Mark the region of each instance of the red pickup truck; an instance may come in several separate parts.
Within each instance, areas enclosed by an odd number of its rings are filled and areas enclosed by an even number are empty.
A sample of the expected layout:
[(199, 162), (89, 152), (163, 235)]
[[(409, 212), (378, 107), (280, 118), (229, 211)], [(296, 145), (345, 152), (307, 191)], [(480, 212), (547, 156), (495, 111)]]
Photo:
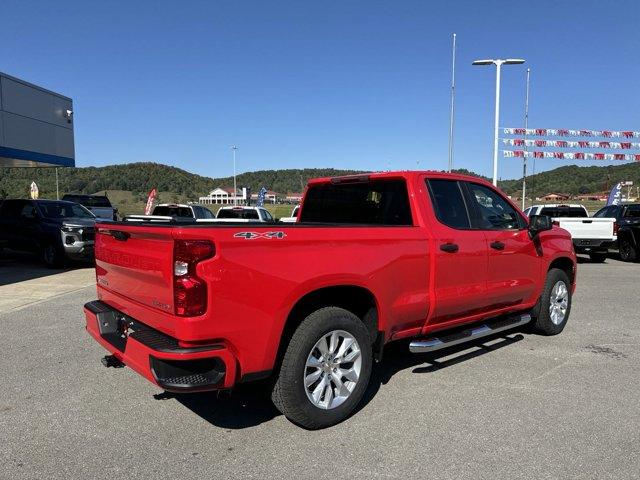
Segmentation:
[(99, 222), (95, 246), (98, 300), (85, 305), (87, 331), (112, 354), (102, 359), (105, 366), (125, 364), (168, 392), (192, 392), (232, 388), (235, 384), (270, 377), (274, 382), (272, 398), (277, 408), (295, 423), (311, 429), (333, 425), (349, 415), (364, 395), (374, 362), (381, 359), (385, 343), (411, 337), (410, 350), (415, 353), (429, 352), (528, 324), (534, 331), (550, 336), (561, 332), (568, 321), (576, 275), (576, 260), (570, 235), (543, 216), (525, 217), (512, 202), (490, 184), (478, 178), (433, 172), (389, 172), (311, 180), (308, 185), (296, 224), (185, 222)]

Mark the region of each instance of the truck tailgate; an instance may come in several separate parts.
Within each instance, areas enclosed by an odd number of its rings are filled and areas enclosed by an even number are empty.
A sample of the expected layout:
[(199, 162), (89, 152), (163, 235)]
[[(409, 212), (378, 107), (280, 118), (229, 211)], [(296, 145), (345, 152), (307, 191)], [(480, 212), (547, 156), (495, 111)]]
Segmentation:
[(611, 218), (553, 218), (554, 222), (558, 222), (560, 227), (570, 232), (573, 239), (605, 239), (610, 240), (614, 238), (614, 224), (615, 220)]
[(173, 241), (171, 228), (153, 228), (116, 224), (98, 224), (96, 238), (96, 279), (99, 286), (128, 299), (166, 313), (173, 313)]

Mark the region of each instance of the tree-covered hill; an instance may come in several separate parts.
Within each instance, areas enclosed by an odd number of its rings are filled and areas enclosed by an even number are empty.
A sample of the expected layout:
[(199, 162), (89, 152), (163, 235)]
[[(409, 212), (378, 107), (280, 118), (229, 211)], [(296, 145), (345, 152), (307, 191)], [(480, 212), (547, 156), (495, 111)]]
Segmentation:
[[(539, 196), (552, 192), (565, 193), (573, 195), (606, 191), (620, 181), (633, 181), (635, 185), (640, 185), (640, 162), (608, 166), (596, 166), (582, 167), (575, 165), (564, 166), (537, 174), (532, 178), (528, 179), (529, 191), (533, 187), (535, 188), (534, 195)], [(522, 187), (522, 179), (499, 181), (499, 185), (506, 193), (518, 195)]]
[[(60, 195), (72, 192), (91, 193), (107, 190), (130, 191), (133, 195), (143, 197), (154, 186), (161, 192), (170, 192), (181, 198), (196, 199), (216, 187), (233, 185), (233, 178), (211, 178), (193, 174), (175, 167), (153, 163), (132, 163), (101, 167), (59, 168)], [(611, 166), (593, 167), (566, 166), (540, 173), (528, 180), (528, 191), (538, 196), (551, 192), (557, 192), (573, 194), (598, 192), (606, 190), (619, 181), (630, 180), (640, 186), (640, 163)], [(256, 193), (262, 186), (280, 193), (301, 192), (309, 178), (358, 173), (358, 171), (323, 168), (307, 169), (266, 170), (239, 174), (237, 178), (238, 186), (248, 186)], [(55, 170), (51, 168), (0, 168), (0, 197), (28, 197), (30, 183), (35, 180), (40, 189), (41, 197), (55, 198)], [(518, 197), (521, 188), (521, 179), (500, 181), (499, 186), (508, 193)], [(459, 170), (460, 173), (476, 175), (466, 170)]]
[[(153, 163), (133, 163), (100, 167), (58, 168), (60, 193), (93, 193), (106, 190), (130, 191), (139, 194), (145, 194), (154, 187), (161, 191), (170, 192), (193, 199), (206, 194), (213, 189), (220, 186), (224, 187), (233, 186), (233, 177), (215, 179), (194, 174), (175, 167)], [(237, 176), (237, 185), (251, 187), (253, 192), (257, 192), (262, 186), (280, 193), (301, 192), (309, 178), (357, 173), (352, 170), (339, 170), (327, 168), (270, 170), (242, 173)], [(55, 168), (2, 168), (0, 172), (0, 197), (28, 197), (31, 181), (37, 182), (42, 197), (55, 198)]]

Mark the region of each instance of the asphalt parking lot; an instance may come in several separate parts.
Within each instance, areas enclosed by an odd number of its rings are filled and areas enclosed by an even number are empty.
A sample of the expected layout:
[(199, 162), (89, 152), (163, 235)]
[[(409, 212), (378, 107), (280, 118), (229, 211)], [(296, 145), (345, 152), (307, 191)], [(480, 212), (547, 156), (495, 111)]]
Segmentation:
[[(606, 264), (581, 263), (570, 322), (561, 336), (543, 337), (518, 332), (438, 357), (412, 356), (402, 343), (387, 349), (385, 363), (378, 367), (362, 409), (342, 424), (322, 431), (306, 431), (291, 424), (271, 406), (265, 386), (248, 384), (230, 395), (201, 394), (182, 397), (167, 395), (128, 369), (105, 369), (99, 362), (104, 352), (85, 332), (82, 305), (95, 297), (93, 285), (18, 306), (6, 305), (0, 314), (0, 368), (4, 385), (0, 392), (0, 478), (312, 478), (489, 478), (493, 479), (638, 478), (640, 469), (640, 331), (638, 311), (640, 265), (609, 259)], [(10, 286), (18, 297), (26, 287), (23, 281)], [(66, 271), (59, 276), (58, 283), (65, 285)]]

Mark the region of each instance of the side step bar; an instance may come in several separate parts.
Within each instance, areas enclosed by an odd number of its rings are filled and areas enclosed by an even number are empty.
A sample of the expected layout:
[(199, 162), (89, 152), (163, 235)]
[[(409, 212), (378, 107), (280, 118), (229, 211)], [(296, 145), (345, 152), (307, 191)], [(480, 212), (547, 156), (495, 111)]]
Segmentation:
[(530, 322), (532, 318), (530, 314), (523, 314), (521, 315), (508, 317), (465, 328), (465, 329), (453, 331), (443, 331), (439, 337), (433, 337), (412, 341), (409, 347), (411, 353), (428, 353), (449, 347), (465, 343), (524, 325)]

